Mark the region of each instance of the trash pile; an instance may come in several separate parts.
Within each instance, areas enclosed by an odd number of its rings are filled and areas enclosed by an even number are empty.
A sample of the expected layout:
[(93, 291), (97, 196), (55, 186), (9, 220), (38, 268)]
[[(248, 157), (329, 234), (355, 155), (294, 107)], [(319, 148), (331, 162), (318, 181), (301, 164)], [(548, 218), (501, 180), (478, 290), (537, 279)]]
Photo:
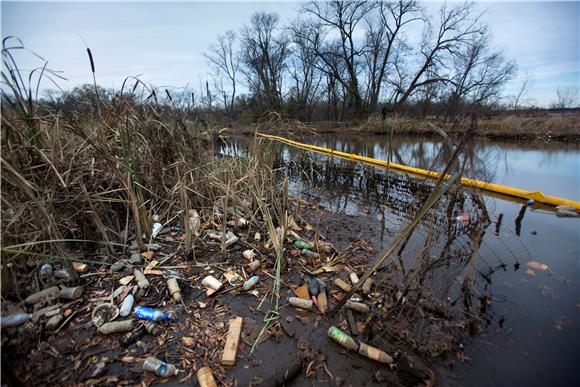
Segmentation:
[[(259, 316), (267, 295), (273, 295), (272, 284), (276, 277), (274, 244), (264, 226), (247, 220), (234, 211), (223, 224), (211, 216), (204, 219), (194, 210), (189, 212), (193, 251), (189, 255), (185, 253), (186, 232), (177, 224), (161, 224), (155, 216), (150, 240), (140, 249), (135, 240), (115, 250), (120, 259), (109, 265), (90, 265), (77, 261), (70, 267), (44, 262), (37, 274), (40, 291), (30, 294), (21, 303), (4, 302), (2, 321), (2, 350), (21, 348), (31, 351), (28, 361), (20, 357), (15, 377), (22, 383), (129, 384), (139, 381), (149, 385), (159, 378), (176, 377), (182, 383), (196, 376), (201, 386), (226, 385), (236, 380), (236, 375), (226, 370), (235, 366), (241, 349), (247, 357), (247, 346), (263, 343), (260, 335), (252, 344), (245, 335), (244, 317), (233, 311), (236, 298), (241, 296), (250, 313)], [(303, 326), (309, 314), (320, 316), (310, 329), (350, 351), (387, 367), (389, 373), (396, 368), (396, 356), (384, 348), (378, 348), (365, 341), (380, 293), (373, 293), (373, 279), (365, 280), (360, 293), (347, 300), (343, 314), (330, 316), (329, 311), (333, 304), (343, 298), (359, 280), (362, 264), (355, 270), (350, 262), (359, 250), (369, 254), (374, 251), (362, 240), (358, 240), (341, 252), (304, 219), (295, 214), (287, 218), (287, 228), (276, 227), (276, 236), (284, 240), (284, 269), (280, 281), (283, 285), (279, 299), (284, 314), (298, 313), (296, 320), (291, 317), (282, 318), (267, 330), (266, 338), (275, 336), (280, 327), (291, 337), (285, 327), (290, 321)], [(322, 321), (329, 329), (318, 326)], [(70, 372), (61, 372), (65, 365)]]

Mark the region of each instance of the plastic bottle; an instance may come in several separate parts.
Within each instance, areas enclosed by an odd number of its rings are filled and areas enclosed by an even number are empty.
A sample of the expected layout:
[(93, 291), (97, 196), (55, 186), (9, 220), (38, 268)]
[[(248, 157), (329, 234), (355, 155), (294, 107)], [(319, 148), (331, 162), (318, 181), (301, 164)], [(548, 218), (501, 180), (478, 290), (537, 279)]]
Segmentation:
[(169, 291), (173, 299), (177, 302), (181, 301), (182, 297), (180, 289), (176, 278), (171, 278), (167, 280), (167, 285), (169, 289)]
[(302, 248), (301, 254), (307, 258), (312, 259), (316, 259), (320, 257), (321, 256), (317, 253), (304, 248), (303, 250)]
[(362, 355), (376, 361), (386, 364), (392, 364), (393, 360), (391, 356), (379, 349), (361, 342), (358, 353)]
[(80, 287), (72, 287), (64, 288), (60, 290), (59, 297), (65, 299), (70, 299), (72, 300), (80, 298), (82, 295), (84, 290), (83, 288), (79, 286)]
[(126, 320), (122, 321), (116, 321), (105, 323), (98, 328), (98, 331), (103, 334), (109, 334), (129, 331), (133, 329), (133, 320)]
[(256, 260), (255, 260), (251, 262), (250, 263), (248, 266), (248, 270), (251, 272), (253, 272), (257, 270), (260, 266), (260, 261)]
[(294, 242), (294, 246), (299, 249), (304, 249), (311, 250), (314, 248), (313, 245), (310, 244), (306, 242), (299, 240), (298, 240)]
[(306, 300), (301, 298), (295, 297), (290, 297), (288, 301), (289, 301), (289, 304), (295, 307), (310, 310), (313, 308), (313, 302), (310, 300)]
[(349, 300), (345, 302), (345, 307), (346, 307), (352, 310), (362, 313), (368, 313), (371, 309), (366, 305), (365, 304)]
[(27, 313), (19, 312), (21, 313), (16, 313), (5, 316), (0, 317), (0, 325), (2, 329), (19, 326), (25, 323), (29, 319), (31, 315)]
[(161, 326), (152, 322), (146, 322), (145, 321), (144, 326), (147, 332), (155, 336), (157, 336), (162, 333), (163, 329)]
[(153, 372), (159, 376), (163, 377), (167, 377), (176, 375), (178, 371), (174, 365), (166, 363), (160, 360), (153, 357), (147, 357), (143, 363), (143, 370)]
[(68, 270), (64, 269), (60, 269), (55, 272), (54, 273), (55, 278), (59, 279), (63, 279), (68, 281), (71, 280), (71, 275)]
[(143, 289), (147, 289), (148, 288), (150, 284), (146, 277), (145, 276), (140, 270), (136, 269), (135, 268), (134, 273), (135, 279), (139, 288)]
[(370, 293), (371, 288), (372, 284), (372, 280), (370, 277), (363, 283), (362, 288), (363, 292), (366, 294)]
[(200, 387), (217, 387), (217, 385), (212, 373), (211, 369), (208, 367), (203, 367), (199, 369), (197, 373), (197, 377)]
[(58, 297), (59, 295), (59, 290), (58, 286), (54, 286), (33, 294), (29, 296), (24, 300), (28, 304), (35, 304), (40, 301), (44, 299), (54, 299)]
[(327, 302), (326, 285), (322, 280), (318, 279), (317, 279), (319, 283), (319, 292), (317, 298), (317, 305), (320, 312), (320, 313), (325, 314), (325, 313), (327, 309)]
[(120, 307), (120, 313), (119, 311), (120, 316), (125, 317), (130, 315), (135, 301), (133, 294), (128, 294), (123, 301)]
[(142, 327), (137, 330), (132, 332), (130, 332), (123, 336), (119, 341), (119, 342), (122, 347), (126, 347), (132, 344), (138, 340), (145, 334), (145, 331)]
[(50, 278), (53, 274), (53, 268), (51, 264), (47, 263), (41, 266), (39, 273), (40, 278), (45, 279)]
[(350, 280), (353, 285), (359, 282), (359, 278), (357, 274), (355, 272), (351, 272), (349, 276)]
[(349, 285), (341, 279), (340, 278), (336, 278), (334, 282), (336, 286), (338, 286), (342, 290), (345, 292), (350, 292), (351, 288), (352, 289), (350, 285)]
[(246, 281), (245, 281), (243, 285), (243, 289), (247, 291), (248, 290), (252, 289), (258, 282), (259, 281), (259, 277), (257, 276), (253, 276)]
[(214, 277), (212, 276), (207, 276), (202, 280), (201, 284), (206, 287), (208, 287), (214, 290), (217, 290), (222, 287), (222, 283)]
[(235, 235), (229, 238), (229, 239), (225, 241), (225, 246), (228, 247), (233, 244), (238, 242), (239, 238)]
[(172, 319), (172, 315), (169, 313), (142, 306), (138, 306), (134, 312), (134, 316), (138, 318), (154, 321), (166, 321)]
[(333, 340), (338, 343), (345, 348), (350, 350), (357, 351), (358, 347), (357, 343), (347, 334), (338, 328), (333, 326), (331, 326), (328, 331), (328, 336)]

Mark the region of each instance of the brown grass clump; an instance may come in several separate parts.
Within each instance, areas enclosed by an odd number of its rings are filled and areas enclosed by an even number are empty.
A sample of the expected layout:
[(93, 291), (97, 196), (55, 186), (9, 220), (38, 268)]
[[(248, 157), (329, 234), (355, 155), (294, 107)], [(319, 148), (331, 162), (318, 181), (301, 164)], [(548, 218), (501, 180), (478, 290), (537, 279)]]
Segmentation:
[[(186, 121), (182, 111), (172, 106), (171, 94), (167, 90), (168, 102), (161, 102), (157, 100), (158, 91), (136, 78), (127, 78), (120, 91), (110, 101), (100, 100), (96, 86), (94, 107), (71, 113), (56, 110), (36, 100), (41, 77), (54, 79), (58, 74), (47, 69), (46, 62), (28, 74), (21, 73), (12, 55), (13, 50), (25, 50), (21, 43), (7, 47), (12, 40), (5, 39), (2, 51), (3, 68), (2, 111), (2, 279), (3, 295), (14, 292), (21, 297), (19, 284), (34, 278), (40, 264), (49, 260), (60, 261), (66, 267), (74, 260), (111, 265), (115, 247), (122, 247), (133, 237), (141, 248), (151, 233), (151, 218), (156, 213), (163, 219), (178, 219), (187, 232), (189, 209), (194, 208), (213, 217), (216, 204), (228, 197), (228, 207), (244, 212), (246, 218), (256, 222), (267, 214), (277, 227), (283, 206), (271, 204), (281, 202), (280, 186), (272, 183), (272, 170), (249, 158), (228, 158), (219, 156), (220, 142), (218, 131), (206, 123)], [(91, 55), (91, 70), (96, 71)]]

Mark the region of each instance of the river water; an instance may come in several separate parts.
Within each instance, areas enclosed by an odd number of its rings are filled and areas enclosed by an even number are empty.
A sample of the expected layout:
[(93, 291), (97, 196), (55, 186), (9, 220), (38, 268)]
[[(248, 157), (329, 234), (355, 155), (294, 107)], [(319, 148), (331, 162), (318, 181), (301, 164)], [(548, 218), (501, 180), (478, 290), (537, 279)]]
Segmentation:
[[(500, 199), (472, 192), (470, 199), (453, 208), (449, 223), (455, 229), (468, 230), (454, 233), (453, 246), (464, 246), (466, 255), (476, 249), (479, 290), (486, 295), (489, 306), (481, 316), (483, 321), (476, 334), (465, 337), (452, 345), (463, 348), (461, 359), (433, 359), (438, 364), (440, 385), (486, 386), (580, 385), (580, 373), (577, 368), (580, 355), (580, 219), (556, 217), (554, 213), (538, 205), (528, 207), (525, 202)], [(363, 235), (378, 249), (386, 248), (396, 233), (411, 217), (420, 204), (421, 187), (432, 187), (432, 182), (294, 148), (262, 139), (256, 147), (262, 157), (289, 174), (292, 193), (323, 205), (330, 211), (364, 217), (372, 223), (381, 224), (381, 234)], [(465, 172), (468, 177), (580, 201), (580, 149), (579, 145), (505, 142), (477, 140), (468, 153)], [(429, 138), (396, 138), (390, 145), (386, 136), (312, 136), (294, 138), (310, 144), (361, 155), (394, 162), (416, 167), (441, 171), (450, 152), (441, 140)], [(246, 154), (252, 143), (250, 137), (231, 137), (224, 153), (233, 154)], [(448, 266), (447, 277), (464, 275), (465, 266), (459, 272)], [(535, 269), (527, 265), (531, 260), (548, 266), (547, 270)], [(420, 244), (407, 250), (412, 254), (420, 251)], [(469, 227), (460, 228), (457, 223), (474, 223)], [(465, 216), (466, 220), (455, 220), (455, 216)], [(427, 233), (428, 226), (417, 232)]]

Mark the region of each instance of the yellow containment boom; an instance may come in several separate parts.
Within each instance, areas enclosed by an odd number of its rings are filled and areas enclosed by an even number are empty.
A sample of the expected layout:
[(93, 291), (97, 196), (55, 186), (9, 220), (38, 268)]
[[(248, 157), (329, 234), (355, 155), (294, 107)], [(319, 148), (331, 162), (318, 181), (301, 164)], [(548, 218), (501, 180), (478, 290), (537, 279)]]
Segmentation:
[[(440, 173), (393, 163), (386, 161), (343, 152), (299, 142), (282, 137), (255, 132), (258, 136), (272, 140), (278, 141), (294, 147), (300, 148), (327, 155), (341, 158), (349, 160), (359, 161), (371, 165), (435, 179), (440, 178)], [(528, 191), (520, 189), (476, 180), (467, 178), (461, 178), (461, 184), (467, 186), (472, 187), (513, 197), (528, 200), (532, 199), (536, 202), (554, 206), (564, 205), (580, 210), (580, 202), (548, 195), (545, 195), (541, 192)]]

